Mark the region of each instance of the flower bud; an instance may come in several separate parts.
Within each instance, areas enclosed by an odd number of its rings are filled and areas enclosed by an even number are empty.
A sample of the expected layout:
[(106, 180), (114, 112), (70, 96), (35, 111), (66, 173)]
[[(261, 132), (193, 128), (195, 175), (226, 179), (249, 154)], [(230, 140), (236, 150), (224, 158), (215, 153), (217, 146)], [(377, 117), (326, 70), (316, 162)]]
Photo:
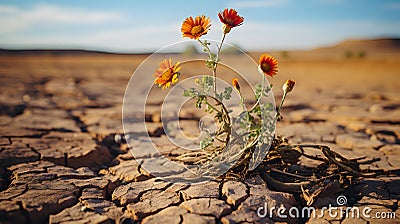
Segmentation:
[(240, 86), (237, 78), (233, 78), (232, 80), (232, 84), (235, 89), (240, 92)]
[(282, 88), (284, 92), (284, 93), (288, 93), (292, 91), (294, 87), (295, 83), (296, 82), (290, 79), (288, 79), (285, 83)]

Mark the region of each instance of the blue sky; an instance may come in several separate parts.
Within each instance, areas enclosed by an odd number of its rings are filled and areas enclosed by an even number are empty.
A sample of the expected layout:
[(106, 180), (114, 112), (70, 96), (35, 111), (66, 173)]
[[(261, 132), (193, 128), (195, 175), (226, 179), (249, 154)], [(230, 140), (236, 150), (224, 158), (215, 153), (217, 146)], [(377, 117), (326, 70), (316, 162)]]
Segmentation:
[(245, 18), (243, 26), (234, 29), (228, 36), (226, 42), (233, 44), (237, 44), (246, 50), (305, 49), (334, 44), (346, 39), (361, 39), (383, 37), (400, 37), (400, 1), (396, 0), (257, 0), (217, 1), (208, 0), (196, 1), (110, 1), (96, 0), (74, 1), (4, 1), (0, 1), (0, 48), (11, 48), (15, 49), (32, 48), (67, 48), (124, 52), (145, 52), (152, 51), (183, 40), (180, 31), (181, 22), (188, 16), (207, 15), (212, 19), (212, 27), (206, 38), (218, 40), (221, 35), (221, 25), (216, 14), (225, 8), (234, 8)]

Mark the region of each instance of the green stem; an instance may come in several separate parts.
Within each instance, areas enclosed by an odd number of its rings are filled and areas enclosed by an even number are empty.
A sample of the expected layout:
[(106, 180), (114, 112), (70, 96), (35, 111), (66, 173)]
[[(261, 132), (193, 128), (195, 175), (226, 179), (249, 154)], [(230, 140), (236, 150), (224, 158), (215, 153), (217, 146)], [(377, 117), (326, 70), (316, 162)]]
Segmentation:
[(223, 42), (224, 42), (226, 35), (225, 33), (224, 33), (220, 44), (218, 48), (217, 58), (219, 58), (219, 54), (221, 50)]
[(206, 104), (214, 110), (220, 113), (222, 113), (222, 112), (213, 106), (206, 100)]
[(212, 58), (211, 51), (207, 44), (205, 44), (199, 39), (198, 38), (199, 43), (205, 48), (207, 53), (209, 54), (209, 58), (211, 59)]
[(240, 100), (240, 104), (245, 112), (246, 108), (246, 107), (244, 103), (244, 99), (240, 91), (238, 91), (239, 93)]
[(220, 104), (222, 109), (224, 113), (223, 113), (226, 117), (230, 126), (231, 123), (229, 115), (229, 112), (225, 106), (221, 101), (216, 98), (212, 96), (206, 96), (211, 98)]
[(216, 90), (217, 87), (216, 80), (217, 82), (216, 77), (216, 67), (218, 66), (215, 66), (212, 71), (213, 75), (214, 83), (214, 94), (216, 97), (217, 88)]
[[(209, 98), (208, 97), (212, 99), (218, 103), (218, 105), (221, 105), (222, 111), (215, 109), (217, 111), (223, 114), (227, 118), (227, 122), (230, 126), (231, 122), (229, 115), (229, 112), (223, 103), (218, 99), (217, 98), (210, 95), (198, 94), (197, 97), (201, 96), (205, 96), (207, 98)], [(213, 109), (216, 107), (214, 107), (208, 103), (208, 101), (206, 100), (207, 105), (210, 105)]]
[[(206, 44), (199, 39), (198, 38), (199, 43), (204, 47), (209, 56), (209, 61), (213, 61), (215, 59), (213, 59), (211, 51), (207, 44)], [(216, 62), (213, 66), (212, 70), (214, 82), (214, 95), (216, 95), (216, 70), (217, 64)]]
[(281, 109), (282, 107), (287, 94), (287, 92), (284, 92), (284, 94), (281, 101), (279, 108), (278, 108), (276, 117), (279, 121), (281, 115), (280, 114)]
[[(219, 129), (216, 134), (216, 136), (217, 136), (223, 133), (227, 133), (226, 140), (224, 141), (225, 143), (229, 142), (232, 129), (231, 131), (232, 124), (231, 126), (231, 121), (228, 110), (227, 109), (223, 103), (215, 97), (209, 95), (205, 95), (206, 99), (206, 104), (217, 111), (222, 114), (222, 118), (223, 120)], [(220, 105), (222, 110), (222, 111), (217, 110), (214, 106), (210, 105), (211, 104), (207, 101), (207, 97), (209, 97), (218, 103), (216, 104), (219, 105)]]
[(262, 74), (263, 79), (262, 80), (262, 90), (261, 94), (257, 100), (257, 102), (253, 105), (249, 111), (253, 111), (259, 104), (262, 97), (263, 97), (265, 85), (265, 79), (266, 81), (265, 75)]
[(218, 64), (220, 51), (221, 51), (222, 45), (225, 39), (226, 35), (224, 32), (220, 45), (218, 46), (217, 44), (218, 49), (218, 53), (217, 51), (215, 66), (213, 68), (214, 84), (214, 93), (216, 93), (216, 85), (217, 87), (216, 80), (216, 76)]
[(214, 60), (210, 49), (208, 45), (203, 42), (199, 39), (198, 40), (201, 45), (205, 48), (209, 56), (209, 60), (214, 62), (212, 69), (213, 76), (214, 82), (214, 95), (216, 95), (217, 89), (217, 81), (216, 79), (217, 71), (219, 56), (222, 46), (223, 43), (225, 39), (226, 35), (224, 32), (220, 45), (218, 46), (217, 44), (218, 50), (217, 54)]

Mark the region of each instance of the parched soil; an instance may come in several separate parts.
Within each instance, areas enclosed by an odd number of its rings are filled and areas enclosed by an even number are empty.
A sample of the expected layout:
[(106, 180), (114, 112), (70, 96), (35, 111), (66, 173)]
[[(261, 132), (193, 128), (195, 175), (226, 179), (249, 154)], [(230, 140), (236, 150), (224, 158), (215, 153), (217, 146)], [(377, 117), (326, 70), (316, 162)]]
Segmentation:
[[(145, 55), (79, 54), (47, 54), (4, 54), (0, 56), (0, 223), (208, 223), (271, 223), (275, 222), (338, 223), (372, 223), (383, 220), (363, 217), (357, 220), (351, 217), (331, 217), (321, 209), (322, 205), (335, 204), (337, 196), (347, 193), (345, 188), (333, 187), (315, 201), (316, 214), (326, 214), (321, 216), (281, 218), (275, 210), (271, 216), (261, 217), (256, 212), (265, 205), (300, 209), (304, 206), (293, 193), (275, 191), (259, 174), (243, 180), (228, 179), (217, 180), (197, 185), (180, 185), (163, 182), (155, 178), (140, 166), (130, 153), (128, 147), (121, 139), (122, 134), (121, 111), (125, 88), (134, 69), (145, 59)], [(400, 169), (400, 81), (400, 57), (372, 58), (339, 58), (318, 60), (312, 57), (302, 57), (299, 52), (285, 57), (278, 57), (280, 73), (269, 81), (274, 84), (275, 97), (278, 101), (282, 95), (280, 87), (287, 78), (295, 79), (297, 83), (293, 92), (289, 94), (283, 113), (285, 119), (277, 126), (277, 133), (285, 137), (293, 144), (301, 143), (324, 144), (347, 158), (367, 157), (381, 160), (363, 167), (390, 170)], [(371, 218), (380, 212), (393, 212), (397, 218), (384, 219), (385, 223), (398, 223), (400, 219), (400, 176), (392, 177), (366, 178), (352, 186), (352, 192), (357, 192), (356, 201), (348, 201), (349, 205), (360, 208), (371, 207)], [(147, 114), (149, 131), (155, 142), (165, 141), (165, 134), (156, 132), (163, 126), (152, 114)], [(163, 144), (164, 149), (176, 154), (177, 148)], [(228, 62), (240, 65), (234, 56), (228, 56)], [(312, 165), (312, 161), (305, 158), (298, 163)]]

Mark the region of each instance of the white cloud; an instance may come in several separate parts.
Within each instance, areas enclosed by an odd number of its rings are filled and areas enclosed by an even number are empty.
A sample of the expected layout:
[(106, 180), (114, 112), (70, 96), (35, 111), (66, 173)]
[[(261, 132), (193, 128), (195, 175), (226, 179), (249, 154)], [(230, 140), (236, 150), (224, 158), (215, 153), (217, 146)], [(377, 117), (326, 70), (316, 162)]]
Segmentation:
[(7, 13), (16, 13), (20, 10), (17, 7), (11, 6), (0, 5), (0, 14)]
[(66, 7), (53, 5), (41, 4), (27, 9), (12, 6), (0, 5), (0, 24), (2, 24), (2, 33), (12, 32), (26, 29), (35, 25), (49, 25), (72, 24), (97, 24), (105, 22), (120, 21), (124, 17), (121, 13), (112, 11), (97, 11), (80, 8)]
[[(10, 48), (74, 48), (95, 49), (127, 52), (156, 50), (169, 44), (183, 40), (180, 33), (180, 22), (165, 23), (161, 26), (140, 23), (132, 18), (125, 18), (128, 16), (116, 11), (103, 11), (44, 4), (40, 4), (29, 8), (25, 8), (5, 5), (0, 5), (0, 22), (1, 26), (0, 39), (1, 47)], [(40, 30), (43, 32), (38, 32), (33, 30)], [(91, 29), (85, 29), (87, 27)]]
[(46, 35), (37, 34), (31, 35), (28, 38), (23, 35), (16, 35), (0, 38), (2, 39), (0, 48), (4, 46), (14, 48), (70, 48), (124, 52), (139, 52), (156, 50), (170, 44), (184, 40), (183, 39), (179, 31), (177, 23), (171, 23), (160, 26), (150, 26), (134, 25), (124, 28), (103, 27), (94, 31), (82, 32), (56, 32), (46, 33)]
[(288, 3), (288, 0), (266, 0), (264, 1), (258, 0), (254, 1), (236, 1), (231, 3), (230, 6), (232, 8), (238, 9), (249, 8), (264, 8), (277, 7), (285, 5)]
[(119, 51), (125, 51), (129, 52), (136, 51), (140, 51), (157, 50), (165, 46), (182, 40), (180, 32), (176, 23), (171, 23), (169, 24), (165, 24), (162, 26), (140, 26), (125, 28), (117, 29), (101, 30), (97, 32), (91, 34), (85, 37), (85, 41), (89, 45), (95, 43), (104, 47), (116, 49)]

